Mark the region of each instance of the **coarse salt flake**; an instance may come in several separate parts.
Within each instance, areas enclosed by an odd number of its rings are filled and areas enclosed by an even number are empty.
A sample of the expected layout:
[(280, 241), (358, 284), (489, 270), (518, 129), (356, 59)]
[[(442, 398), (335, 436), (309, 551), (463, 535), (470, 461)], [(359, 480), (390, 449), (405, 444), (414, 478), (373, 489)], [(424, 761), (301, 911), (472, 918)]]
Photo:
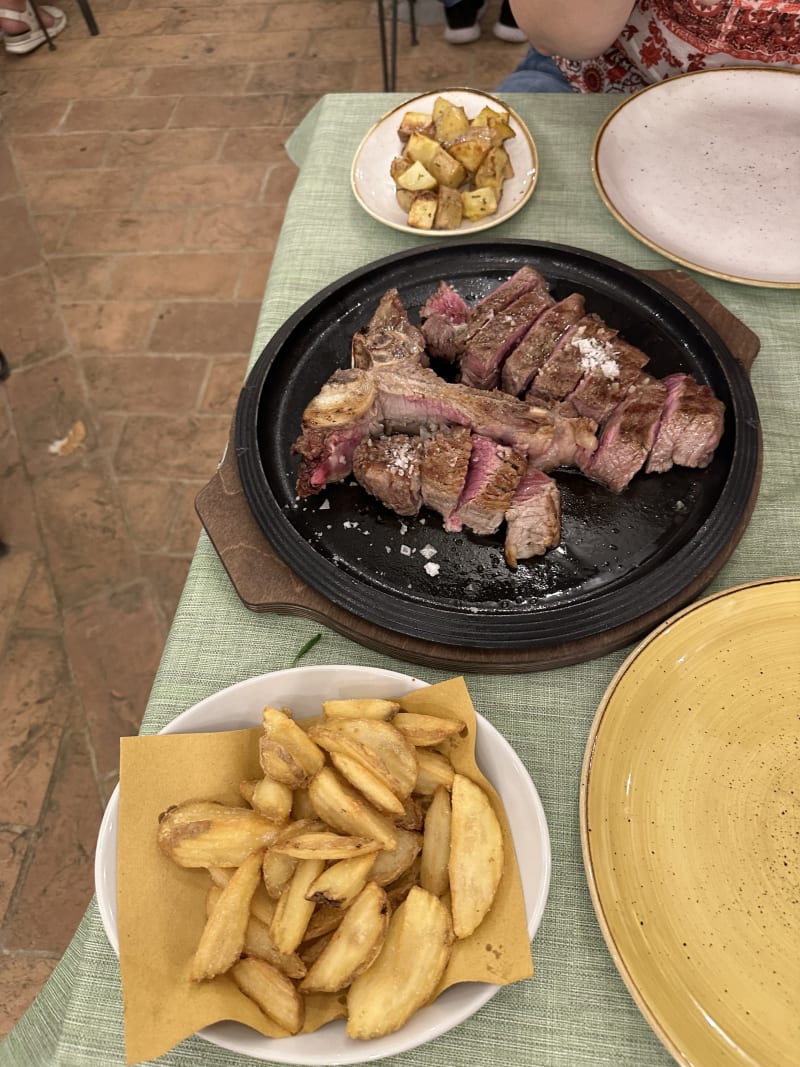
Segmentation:
[(426, 544), (423, 548), (420, 549), (420, 553), (426, 560), (430, 560), (437, 554), (437, 550), (430, 544)]
[(319, 506), (319, 510), (329, 510), (331, 506), (328, 498), (325, 498)]
[(424, 566), (424, 569), (429, 576), (434, 577), (438, 575), (440, 570), (440, 565), (436, 563), (428, 561)]
[(407, 556), (412, 556), (412, 550), (410, 546), (404, 544), (400, 546), (400, 551), (402, 555)]

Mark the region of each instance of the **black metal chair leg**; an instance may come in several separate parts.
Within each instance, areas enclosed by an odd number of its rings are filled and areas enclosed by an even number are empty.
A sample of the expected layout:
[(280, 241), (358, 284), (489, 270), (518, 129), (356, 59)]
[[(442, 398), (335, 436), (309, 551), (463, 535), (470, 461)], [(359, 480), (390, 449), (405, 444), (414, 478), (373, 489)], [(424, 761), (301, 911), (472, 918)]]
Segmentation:
[(398, 0), (392, 0), (391, 40), (391, 64), (390, 79), (391, 91), (395, 91), (396, 87), (397, 65), (397, 44), (398, 22)]
[(45, 37), (49, 50), (53, 51), (56, 50), (56, 46), (51, 38), (47, 28), (42, 19), (36, 0), (31, 0), (31, 4), (39, 26)]
[(409, 8), (410, 34), (412, 47), (418, 45), (417, 29), (416, 22), (416, 13), (415, 6), (416, 0), (408, 0)]
[(389, 74), (387, 52), (387, 46), (385, 22), (385, 13), (383, 0), (377, 0), (379, 30), (383, 76), (383, 88), (384, 92), (389, 92)]
[(78, 3), (89, 31), (92, 36), (99, 35), (99, 29), (91, 8), (87, 0), (78, 0)]

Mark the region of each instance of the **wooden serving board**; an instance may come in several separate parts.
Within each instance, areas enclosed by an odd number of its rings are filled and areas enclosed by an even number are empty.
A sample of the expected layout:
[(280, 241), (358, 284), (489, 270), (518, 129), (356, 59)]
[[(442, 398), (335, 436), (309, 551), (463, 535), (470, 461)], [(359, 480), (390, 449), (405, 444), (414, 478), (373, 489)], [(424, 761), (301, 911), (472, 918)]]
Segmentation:
[[(375, 651), (440, 669), (486, 673), (522, 672), (548, 669), (597, 658), (637, 640), (697, 596), (729, 558), (749, 522), (760, 485), (760, 466), (748, 500), (743, 501), (739, 525), (722, 553), (674, 600), (651, 609), (643, 603), (641, 615), (630, 623), (583, 640), (568, 641), (542, 649), (518, 650), (464, 648), (426, 641), (382, 628), (345, 611), (311, 588), (277, 556), (253, 516), (243, 491), (235, 457), (232, 427), (231, 438), (217, 472), (196, 498), (196, 510), (240, 598), (253, 611), (292, 615), (312, 619)], [(670, 270), (642, 272), (668, 288), (698, 312), (720, 336), (740, 363), (749, 371), (761, 345), (757, 336), (684, 271)]]

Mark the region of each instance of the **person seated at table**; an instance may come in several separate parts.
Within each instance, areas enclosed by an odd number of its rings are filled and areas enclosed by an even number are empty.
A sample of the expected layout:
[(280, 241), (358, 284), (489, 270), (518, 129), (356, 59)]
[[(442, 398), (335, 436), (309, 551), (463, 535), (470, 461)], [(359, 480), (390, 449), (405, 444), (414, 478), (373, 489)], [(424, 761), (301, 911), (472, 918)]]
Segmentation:
[(504, 92), (576, 91), (585, 92), (634, 92), (649, 84), (682, 73), (720, 66), (772, 64), (800, 68), (800, 2), (796, 0), (635, 0), (523, 0), (511, 0), (516, 20), (532, 44), (531, 51), (497, 89)]
[[(38, 21), (30, 0), (0, 0), (0, 33), (3, 37), (6, 51), (13, 54), (27, 54), (44, 44), (47, 38)], [(61, 33), (67, 22), (66, 16), (62, 10), (53, 6), (39, 4), (39, 11), (43, 25), (51, 38)]]
[[(484, 14), (488, 0), (440, 0), (444, 7), (445, 23), (444, 39), (453, 44), (466, 44), (478, 40), (481, 35), (480, 17)], [(527, 40), (526, 36), (517, 25), (508, 0), (503, 0), (493, 32), (498, 39), (511, 43), (522, 43)]]

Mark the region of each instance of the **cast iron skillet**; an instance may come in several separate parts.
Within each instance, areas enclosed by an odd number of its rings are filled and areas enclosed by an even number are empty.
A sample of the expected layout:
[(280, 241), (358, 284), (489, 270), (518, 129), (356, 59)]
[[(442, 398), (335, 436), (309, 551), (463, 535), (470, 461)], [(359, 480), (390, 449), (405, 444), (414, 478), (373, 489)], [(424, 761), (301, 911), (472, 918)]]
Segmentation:
[[(340, 279), (307, 302), (279, 329), (257, 360), (240, 395), (235, 420), (235, 444), (241, 483), (251, 511), (279, 557), (312, 588), (340, 607), (389, 631), (459, 647), (491, 649), (543, 649), (567, 641), (580, 641), (626, 624), (674, 599), (701, 577), (741, 534), (742, 513), (757, 488), (760, 450), (758, 411), (746, 372), (707, 323), (667, 289), (613, 260), (573, 248), (520, 240), (492, 241), (424, 247), (376, 261)], [(426, 297), (446, 278), (470, 303), (480, 298), (526, 262), (543, 272), (557, 300), (577, 290), (585, 295), (587, 307), (651, 356), (647, 370), (659, 377), (681, 370), (708, 384), (726, 405), (725, 434), (707, 470), (675, 469), (660, 475), (638, 475), (623, 494), (615, 495), (573, 471), (555, 472), (562, 491), (563, 525), (561, 546), (510, 571), (504, 560), (502, 535), (445, 534), (439, 516), (424, 510), (416, 519), (402, 519), (384, 508), (350, 479), (300, 502), (294, 493), (298, 462), (291, 454), (305, 407), (335, 369), (349, 365), (351, 335), (366, 324), (385, 290), (396, 285), (413, 321)], [(434, 577), (423, 569), (429, 557), (440, 566)]]

